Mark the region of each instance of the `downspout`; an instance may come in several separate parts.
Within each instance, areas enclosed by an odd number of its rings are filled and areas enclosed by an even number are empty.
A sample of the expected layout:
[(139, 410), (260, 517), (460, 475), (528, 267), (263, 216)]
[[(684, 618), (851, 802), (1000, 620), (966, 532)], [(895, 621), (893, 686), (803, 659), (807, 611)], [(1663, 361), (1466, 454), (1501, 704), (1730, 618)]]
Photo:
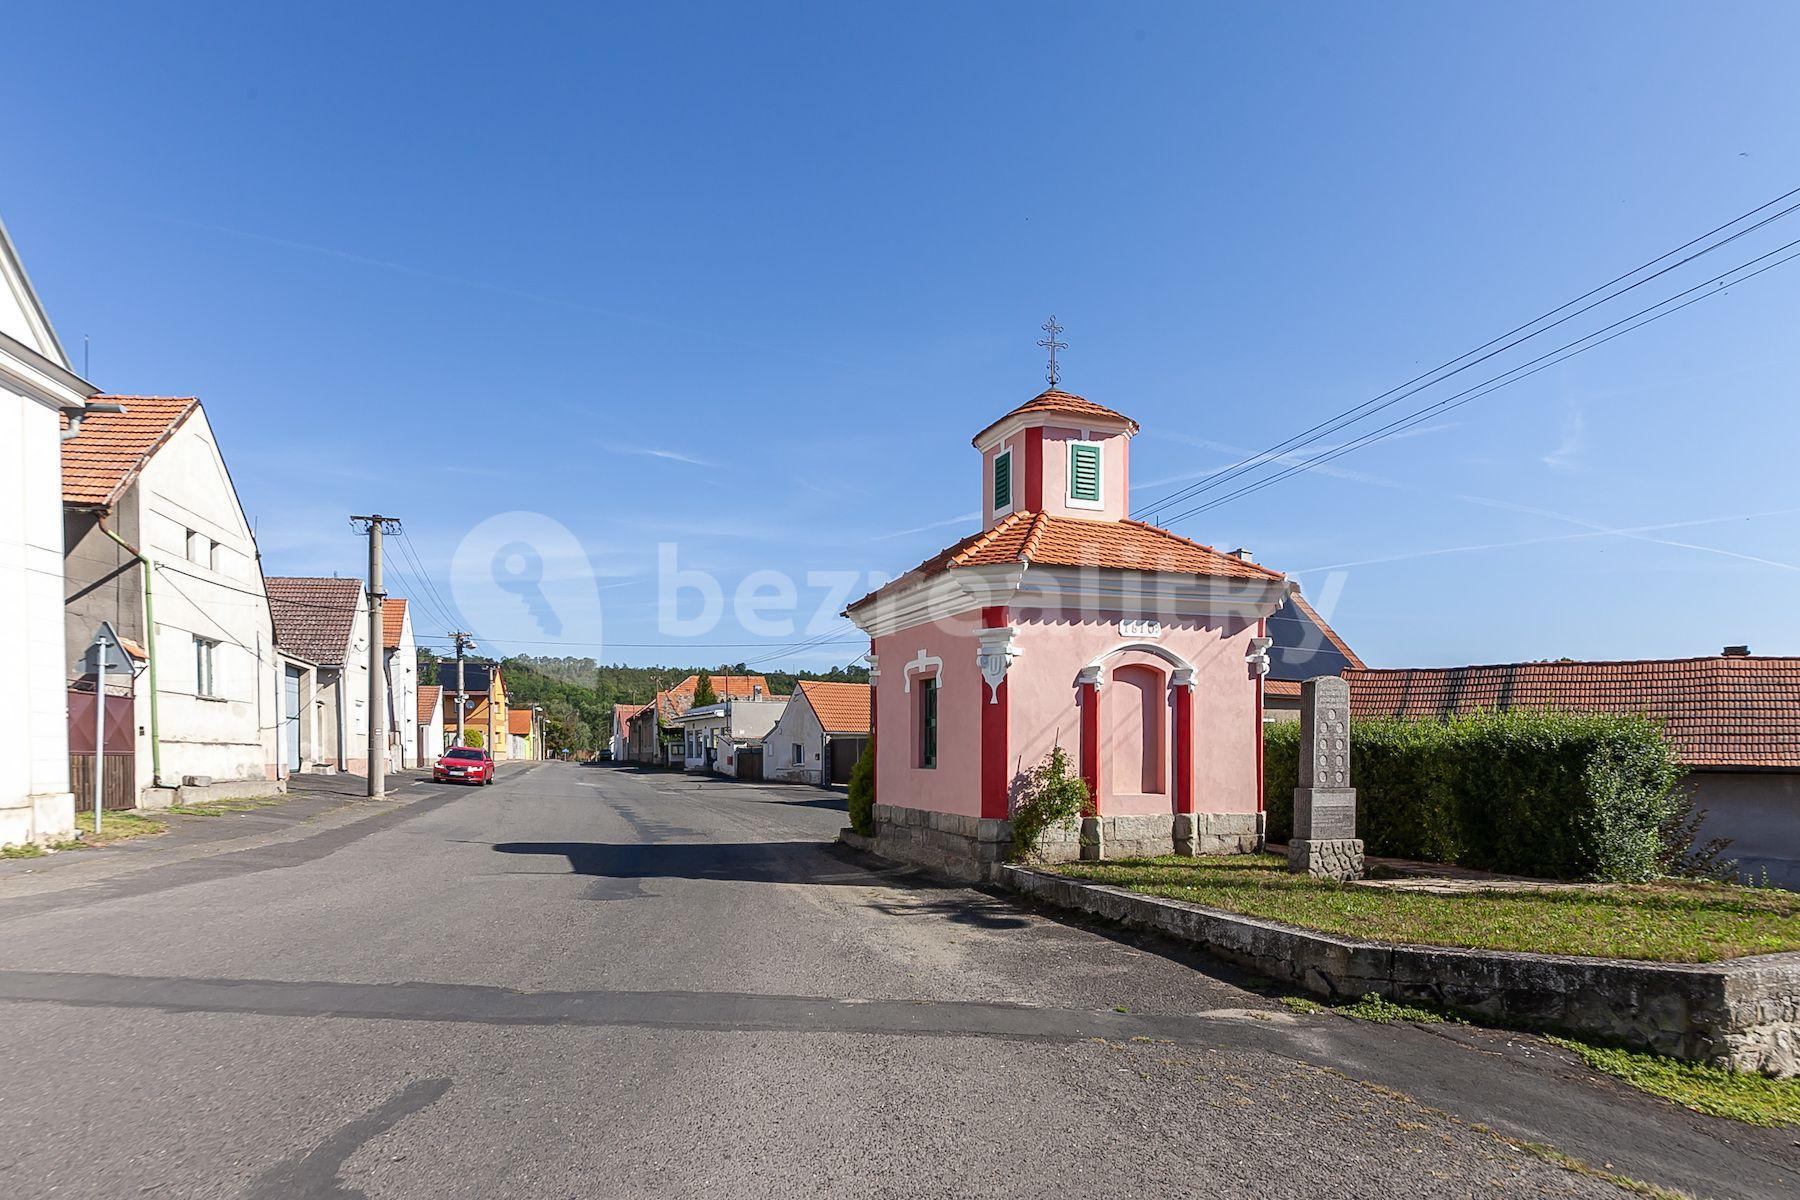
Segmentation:
[(149, 731), (152, 759), (152, 786), (162, 786), (160, 746), (159, 699), (157, 683), (156, 625), (154, 615), (152, 582), (153, 564), (140, 550), (126, 542), (106, 525), (106, 511), (97, 513), (97, 526), (102, 533), (132, 556), (140, 564), (143, 581), (143, 595), (145, 619), (145, 647), (147, 659), (147, 676), (150, 695)]

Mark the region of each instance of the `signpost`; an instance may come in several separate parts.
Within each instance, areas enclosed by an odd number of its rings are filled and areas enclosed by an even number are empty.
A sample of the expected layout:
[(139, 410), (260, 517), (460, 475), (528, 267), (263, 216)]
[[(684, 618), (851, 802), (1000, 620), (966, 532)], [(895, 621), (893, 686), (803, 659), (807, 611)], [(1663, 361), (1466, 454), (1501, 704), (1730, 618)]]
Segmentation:
[(95, 747), (92, 784), (94, 809), (93, 829), (95, 836), (101, 833), (104, 801), (104, 757), (106, 702), (106, 678), (109, 671), (118, 671), (129, 676), (134, 668), (110, 623), (103, 620), (96, 631), (86, 657), (85, 667), (95, 678)]

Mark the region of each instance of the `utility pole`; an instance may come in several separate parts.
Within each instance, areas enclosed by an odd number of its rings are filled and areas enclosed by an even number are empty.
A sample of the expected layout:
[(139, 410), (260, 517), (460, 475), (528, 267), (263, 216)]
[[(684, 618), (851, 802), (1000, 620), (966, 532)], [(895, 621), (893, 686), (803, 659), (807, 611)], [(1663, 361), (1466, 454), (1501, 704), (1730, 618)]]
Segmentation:
[(454, 641), (456, 657), (456, 730), (455, 744), (459, 746), (464, 745), (466, 699), (464, 658), (466, 650), (476, 648), (471, 634), (461, 631), (456, 631), (451, 634)]
[(368, 759), (367, 796), (381, 799), (385, 794), (387, 694), (384, 647), (384, 622), (383, 609), (385, 597), (382, 575), (382, 538), (385, 533), (400, 531), (400, 519), (376, 515), (352, 516), (350, 521), (369, 538), (368, 595), (369, 608), (368, 719)]

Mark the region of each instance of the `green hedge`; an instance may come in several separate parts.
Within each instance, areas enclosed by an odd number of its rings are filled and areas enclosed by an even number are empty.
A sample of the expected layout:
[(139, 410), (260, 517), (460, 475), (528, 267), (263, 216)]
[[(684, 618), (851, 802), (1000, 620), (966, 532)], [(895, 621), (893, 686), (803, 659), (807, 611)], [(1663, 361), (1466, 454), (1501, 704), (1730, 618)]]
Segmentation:
[[(1640, 881), (1656, 876), (1665, 825), (1687, 805), (1674, 787), (1684, 771), (1656, 723), (1642, 716), (1518, 711), (1478, 714), (1446, 721), (1355, 720), (1351, 730), (1351, 775), (1357, 794), (1357, 828), (1369, 854), (1421, 859), (1495, 871), (1553, 878)], [(1298, 721), (1265, 725), (1265, 778), (1268, 840), (1284, 843), (1291, 834), (1299, 745)]]

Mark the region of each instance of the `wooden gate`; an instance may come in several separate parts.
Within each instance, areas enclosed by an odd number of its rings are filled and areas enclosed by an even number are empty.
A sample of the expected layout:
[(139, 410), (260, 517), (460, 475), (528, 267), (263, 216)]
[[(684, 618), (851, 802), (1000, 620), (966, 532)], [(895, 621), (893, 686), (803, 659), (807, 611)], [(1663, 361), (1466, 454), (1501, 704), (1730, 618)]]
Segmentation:
[[(133, 697), (128, 695), (107, 695), (106, 701), (105, 749), (103, 771), (103, 807), (107, 811), (137, 808), (137, 793), (135, 785), (135, 760), (136, 744)], [(69, 764), (70, 781), (77, 812), (92, 812), (94, 777), (94, 692), (72, 690), (67, 693)]]
[(736, 752), (736, 777), (742, 780), (762, 781), (763, 777), (763, 747), (741, 747)]
[(867, 740), (859, 737), (836, 737), (829, 742), (829, 755), (830, 759), (828, 781), (833, 784), (843, 784), (848, 782), (855, 765), (860, 758)]

